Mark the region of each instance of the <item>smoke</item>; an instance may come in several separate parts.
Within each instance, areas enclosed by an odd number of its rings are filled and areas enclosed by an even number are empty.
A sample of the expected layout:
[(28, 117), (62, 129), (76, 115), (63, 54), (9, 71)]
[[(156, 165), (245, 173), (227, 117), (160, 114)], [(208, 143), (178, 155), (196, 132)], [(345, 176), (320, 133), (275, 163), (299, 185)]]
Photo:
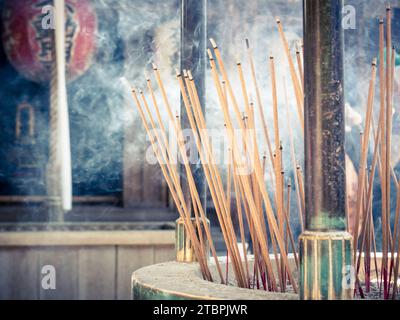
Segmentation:
[[(68, 93), (70, 112), (74, 194), (118, 194), (122, 193), (123, 149), (125, 139), (129, 139), (129, 161), (141, 167), (145, 160), (144, 154), (149, 143), (137, 113), (119, 79), (124, 76), (131, 85), (140, 89), (146, 90), (145, 73), (152, 75), (150, 64), (154, 62), (158, 65), (174, 112), (180, 112), (179, 88), (175, 76), (175, 70), (179, 65), (180, 37), (180, 0), (148, 1), (128, 0), (97, 0), (92, 2), (98, 16), (98, 31), (96, 35), (97, 52), (93, 64), (86, 74), (68, 85)], [(252, 48), (270, 136), (273, 140), (273, 117), (269, 57), (274, 55), (276, 64), (279, 115), (281, 126), (281, 138), (285, 151), (284, 166), (289, 172), (292, 165), (289, 153), (289, 140), (287, 126), (291, 126), (294, 131), (296, 154), (299, 162), (303, 163), (303, 141), (298, 119), (295, 99), (287, 61), (274, 17), (280, 17), (294, 60), (295, 44), (302, 40), (302, 0), (285, 1), (271, 0), (246, 1), (242, 0), (208, 0), (208, 37), (216, 40), (220, 48), (234, 88), (240, 88), (235, 64), (238, 59), (242, 62), (250, 97), (254, 103), (256, 97), (250, 76), (250, 70), (245, 53), (245, 38), (249, 39)], [(357, 126), (349, 121), (348, 128), (353, 136), (347, 135), (351, 159), (357, 151), (354, 145), (358, 144), (358, 132), (359, 122), (356, 113), (363, 115), (368, 87), (368, 72), (371, 58), (376, 56), (376, 34), (373, 30), (373, 18), (384, 13), (384, 1), (370, 1), (350, 0), (345, 3), (355, 5), (357, 14), (357, 29), (345, 31), (346, 99), (357, 121)], [(37, 143), (43, 150), (47, 149), (47, 88), (31, 84), (22, 79), (8, 66), (2, 63), (2, 79), (8, 79), (2, 86), (3, 109), (15, 107), (25, 94), (27, 100), (37, 107)], [(207, 102), (207, 123), (210, 128), (222, 129), (224, 123), (214, 86), (208, 69), (206, 82)], [(4, 131), (12, 136), (15, 112), (11, 110), (2, 122)], [(260, 152), (267, 151), (258, 115), (257, 124)], [(12, 154), (12, 141), (1, 143), (3, 159)], [(287, 88), (290, 123), (286, 120), (284, 82)], [(0, 179), (7, 179), (6, 174), (9, 170), (2, 164)], [(245, 110), (240, 90), (236, 90), (240, 107)], [(156, 174), (149, 178), (159, 183), (161, 176)], [(162, 101), (155, 82), (153, 81), (158, 101)], [(129, 136), (125, 135), (127, 128), (131, 128)], [(164, 108), (163, 118), (167, 120)]]

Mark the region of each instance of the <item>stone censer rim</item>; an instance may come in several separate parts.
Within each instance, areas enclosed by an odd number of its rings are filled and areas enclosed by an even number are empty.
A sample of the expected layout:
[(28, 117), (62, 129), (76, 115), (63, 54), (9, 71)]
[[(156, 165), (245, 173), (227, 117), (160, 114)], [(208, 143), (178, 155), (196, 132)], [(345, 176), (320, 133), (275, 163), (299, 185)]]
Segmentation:
[[(132, 276), (132, 290), (133, 298), (139, 300), (147, 299), (162, 300), (266, 300), (299, 300), (298, 294), (269, 292), (261, 290), (246, 289), (203, 280), (199, 267), (197, 263), (188, 263), (168, 262), (145, 267), (134, 272)], [(212, 273), (217, 274), (216, 268), (214, 263), (210, 262), (210, 269)], [(248, 262), (253, 264), (253, 260)], [(221, 263), (225, 268), (225, 263)]]

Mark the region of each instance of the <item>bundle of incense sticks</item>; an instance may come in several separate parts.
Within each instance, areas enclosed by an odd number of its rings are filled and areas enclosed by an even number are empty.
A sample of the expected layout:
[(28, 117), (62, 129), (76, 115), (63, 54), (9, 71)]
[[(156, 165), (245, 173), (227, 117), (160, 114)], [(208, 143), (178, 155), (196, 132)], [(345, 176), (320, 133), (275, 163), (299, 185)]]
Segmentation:
[[(356, 221), (354, 236), (354, 255), (356, 259), (357, 289), (361, 296), (365, 295), (360, 280), (362, 254), (364, 259), (363, 268), (365, 279), (365, 292), (370, 291), (372, 266), (375, 270), (376, 279), (384, 299), (396, 298), (398, 287), (400, 238), (398, 232), (398, 227), (400, 211), (400, 195), (399, 184), (391, 162), (391, 155), (394, 87), (395, 49), (392, 45), (391, 9), (388, 5), (386, 12), (386, 36), (385, 32), (385, 22), (383, 18), (379, 21), (379, 67), (376, 60), (373, 61), (366, 113), (365, 127), (362, 139), (358, 183)], [(372, 211), (373, 189), (376, 172), (377, 170), (380, 181), (382, 201), (381, 215), (382, 227), (382, 254), (381, 265), (378, 266), (376, 254), (376, 243), (374, 221)], [(373, 110), (377, 69), (379, 69), (379, 115), (378, 124), (376, 129)], [(392, 181), (396, 187), (396, 207), (394, 211), (394, 223), (392, 229), (391, 222), (392, 214), (391, 204), (392, 196), (391, 189)], [(372, 163), (368, 164), (368, 152), (370, 140), (374, 140)]]
[[(298, 263), (295, 241), (290, 222), (290, 210), (291, 182), (287, 183), (283, 166), (283, 149), (280, 138), (277, 86), (274, 58), (270, 59), (271, 82), (274, 114), (274, 146), (271, 142), (266, 122), (251, 49), (247, 39), (247, 54), (251, 75), (253, 88), (257, 94), (257, 108), (263, 120), (263, 131), (268, 147), (270, 164), (267, 163), (268, 154), (259, 152), (255, 129), (255, 107), (248, 94), (249, 88), (241, 62), (237, 62), (237, 75), (240, 81), (240, 90), (233, 88), (225, 67), (221, 54), (215, 41), (211, 39), (212, 50), (208, 50), (212, 76), (224, 120), (224, 127), (229, 143), (229, 154), (230, 162), (227, 168), (227, 177), (226, 190), (224, 187), (221, 168), (217, 166), (195, 82), (190, 70), (176, 71), (176, 77), (185, 110), (187, 115), (221, 229), (236, 282), (238, 286), (245, 288), (263, 287), (264, 290), (284, 291), (289, 284), (297, 293), (297, 284), (293, 275), (293, 267), (289, 266), (288, 252), (293, 251), (296, 264)], [(228, 278), (223, 273), (215, 248), (206, 216), (206, 212), (201, 203), (186, 151), (183, 130), (179, 122), (175, 120), (164, 84), (157, 66), (153, 65), (154, 76), (158, 90), (161, 94), (163, 109), (167, 111), (170, 127), (176, 139), (188, 181), (193, 208), (188, 206), (184, 197), (177, 169), (168, 139), (168, 134), (162, 120), (160, 102), (157, 98), (150, 78), (146, 79), (147, 85), (147, 93), (151, 101), (151, 107), (145, 93), (136, 89), (132, 90), (132, 95), (173, 198), (180, 215), (184, 221), (204, 278), (213, 281), (208, 265), (209, 253), (205, 248), (206, 239), (218, 271), (221, 283), (228, 283)], [(254, 256), (254, 270), (250, 270), (245, 235), (246, 226), (250, 234)], [(267, 169), (273, 179), (274, 187), (272, 200), (267, 189), (265, 177)], [(300, 182), (298, 178), (301, 174), (295, 159), (293, 141), (292, 142), (292, 154), (294, 169), (296, 173), (296, 187)], [(239, 224), (239, 230), (235, 230), (233, 220), (235, 213)], [(232, 181), (235, 201), (235, 206), (231, 206)], [(233, 132), (239, 128), (241, 138)], [(303, 201), (297, 187), (299, 203)], [(192, 210), (194, 214), (195, 224), (192, 223)]]
[[(250, 84), (246, 80), (243, 64), (238, 60), (236, 67), (240, 88), (235, 88), (231, 85), (221, 53), (215, 41), (210, 39), (211, 47), (208, 51), (212, 79), (224, 119), (223, 126), (229, 141), (228, 151), (230, 162), (226, 169), (227, 182), (224, 189), (221, 169), (217, 166), (195, 82), (190, 70), (176, 71), (176, 79), (187, 115), (226, 246), (227, 252), (237, 285), (244, 288), (262, 288), (269, 291), (285, 291), (288, 284), (297, 292), (297, 286), (288, 258), (288, 252), (292, 252), (297, 268), (299, 264), (296, 245), (291, 225), (291, 202), (292, 182), (287, 179), (283, 165), (283, 148), (280, 138), (280, 122), (284, 117), (279, 110), (277, 88), (279, 84), (274, 57), (270, 57), (269, 64), (273, 119), (273, 136), (270, 135), (250, 43), (246, 40)], [(356, 292), (362, 296), (370, 290), (373, 276), (377, 279), (385, 299), (396, 297), (400, 263), (400, 239), (398, 227), (400, 212), (400, 187), (391, 163), (391, 139), (395, 48), (391, 45), (391, 8), (387, 7), (386, 58), (384, 53), (385, 43), (384, 20), (380, 21), (380, 41), (379, 64), (375, 58), (372, 63), (364, 130), (361, 136), (361, 154), (359, 167), (354, 236), (354, 260), (356, 264)], [(177, 166), (172, 160), (176, 158), (167, 139), (168, 133), (162, 120), (160, 103), (157, 99), (151, 80), (147, 78), (147, 93), (151, 101), (149, 106), (145, 93), (136, 89), (132, 90), (133, 98), (158, 160), (179, 214), (183, 218), (204, 278), (213, 281), (208, 264), (210, 251), (215, 262), (221, 283), (228, 283), (228, 267), (225, 276), (217, 255), (206, 216), (206, 209), (202, 205), (186, 152), (183, 129), (173, 114), (165, 87), (157, 66), (153, 65), (154, 77), (161, 96), (163, 110), (167, 111), (170, 128), (178, 143), (178, 150), (184, 164), (184, 170), (188, 180), (192, 206), (187, 205), (180, 182)], [(296, 102), (298, 123), (304, 131), (304, 72), (301, 46), (297, 45), (294, 59), (284, 32), (282, 23), (278, 17), (276, 22), (289, 68), (291, 82)], [(284, 100), (290, 144), (289, 148), (296, 194), (297, 210), (302, 231), (304, 229), (305, 198), (302, 169), (296, 156), (285, 78), (283, 79)], [(372, 209), (374, 180), (377, 170), (380, 179), (382, 191), (382, 244), (383, 256), (378, 267), (376, 236)], [(390, 223), (391, 179), (397, 187), (397, 199), (393, 231)], [(380, 112), (376, 128), (373, 110), (377, 73), (379, 67)], [(267, 150), (260, 152), (255, 131), (256, 108), (261, 122), (263, 137)], [(247, 253), (245, 234), (246, 226), (250, 233), (255, 268), (251, 270)], [(368, 151), (373, 139), (373, 156), (370, 164), (368, 160)], [(255, 92), (256, 102), (251, 101), (248, 93), (250, 88)], [(235, 230), (232, 218), (236, 214), (240, 230)], [(266, 174), (272, 179), (267, 191)], [(241, 139), (233, 132), (240, 128)], [(205, 241), (209, 242), (209, 253), (205, 248)], [(234, 194), (234, 207), (231, 202), (231, 193)], [(194, 211), (194, 225), (191, 219)], [(272, 200), (268, 191), (272, 190)]]
[[(209, 59), (213, 81), (224, 118), (224, 126), (229, 143), (229, 154), (230, 162), (227, 168), (226, 191), (223, 185), (221, 171), (216, 164), (195, 82), (190, 71), (177, 72), (176, 80), (179, 86), (184, 107), (186, 111), (223, 236), (237, 285), (246, 288), (261, 288), (271, 291), (284, 291), (289, 283), (297, 293), (297, 287), (288, 258), (288, 251), (293, 252), (297, 267), (298, 263), (295, 241), (290, 222), (290, 212), (291, 182), (286, 183), (283, 161), (283, 149), (280, 138), (277, 81), (274, 58), (270, 57), (270, 65), (274, 120), (273, 125), (274, 136), (273, 145), (270, 138), (250, 43), (246, 38), (248, 64), (250, 68), (251, 84), (246, 82), (242, 63), (237, 61), (237, 75), (240, 81), (240, 91), (233, 88), (227, 74), (221, 54), (215, 41), (211, 39), (212, 50), (208, 50)], [(154, 77), (162, 98), (163, 110), (167, 111), (170, 127), (178, 143), (178, 149), (183, 161), (192, 200), (192, 208), (187, 205), (180, 182), (177, 166), (173, 162), (174, 156), (167, 138), (168, 134), (162, 120), (160, 108), (151, 79), (147, 78), (147, 92), (151, 101), (151, 108), (145, 94), (140, 90), (132, 89), (132, 96), (150, 140), (177, 209), (184, 222), (190, 238), (204, 278), (213, 281), (208, 265), (209, 252), (205, 249), (205, 241), (209, 241), (209, 247), (217, 268), (221, 283), (228, 283), (228, 275), (223, 274), (207, 221), (206, 212), (201, 203), (184, 145), (184, 138), (182, 126), (175, 120), (165, 87), (157, 66), (153, 65)], [(302, 107), (302, 63), (301, 53), (297, 51), (298, 74), (296, 73), (289, 49), (280, 21), (278, 20), (278, 29), (282, 38), (290, 66), (291, 76), (295, 91), (298, 109), (299, 121), (303, 125)], [(291, 131), (291, 153), (298, 204), (299, 218), (303, 229), (304, 195), (301, 191), (302, 175), (300, 167), (296, 160), (293, 135)], [(260, 153), (255, 132), (255, 105), (249, 98), (249, 86), (256, 92), (256, 106), (262, 122), (264, 136), (268, 149), (266, 153)], [(246, 245), (245, 232), (246, 226), (250, 234), (254, 256), (254, 269), (250, 271)], [(268, 170), (273, 186), (273, 196), (271, 200), (267, 190), (265, 176)], [(240, 231), (235, 230), (232, 218), (236, 213)], [(231, 203), (232, 181), (235, 201), (235, 211)], [(234, 129), (240, 129), (241, 139), (234, 133)], [(206, 239), (203, 239), (201, 228), (205, 228)], [(192, 223), (192, 210), (194, 214), (195, 224)], [(241, 241), (241, 249), (237, 239)], [(239, 105), (243, 106), (243, 113)], [(287, 97), (285, 102), (288, 108)]]

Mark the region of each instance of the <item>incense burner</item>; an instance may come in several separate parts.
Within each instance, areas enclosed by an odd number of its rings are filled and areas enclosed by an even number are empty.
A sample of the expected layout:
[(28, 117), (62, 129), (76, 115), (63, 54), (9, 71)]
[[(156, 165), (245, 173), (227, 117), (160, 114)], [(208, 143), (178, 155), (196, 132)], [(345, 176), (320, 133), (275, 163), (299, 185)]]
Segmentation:
[[(143, 268), (134, 272), (132, 276), (132, 298), (135, 300), (299, 300), (299, 295), (291, 293), (284, 293), (268, 292), (261, 290), (255, 290), (240, 288), (233, 285), (224, 285), (217, 282), (211, 282), (203, 280), (198, 263), (186, 263), (170, 262), (155, 265)], [(214, 263), (210, 261), (210, 270), (214, 279), (218, 279), (217, 269)], [(289, 259), (293, 273), (296, 268), (294, 258)], [(254, 261), (252, 258), (249, 262), (249, 268), (254, 268)], [(234, 280), (232, 275), (228, 282), (233, 284)], [(221, 263), (221, 268), (226, 269), (226, 263)]]

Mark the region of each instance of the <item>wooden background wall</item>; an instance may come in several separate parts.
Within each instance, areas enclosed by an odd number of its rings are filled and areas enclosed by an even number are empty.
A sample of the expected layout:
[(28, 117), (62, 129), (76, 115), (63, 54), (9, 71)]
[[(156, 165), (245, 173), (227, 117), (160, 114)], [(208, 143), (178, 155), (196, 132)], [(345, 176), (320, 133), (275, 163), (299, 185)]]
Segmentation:
[[(133, 271), (148, 265), (174, 260), (174, 231), (135, 231), (133, 232), (93, 232), (44, 233), (6, 233), (0, 234), (0, 299), (23, 299), (36, 300), (59, 299), (76, 299), (85, 300), (89, 299), (126, 300), (131, 299), (131, 276)], [(55, 267), (56, 273), (56, 290), (44, 290), (41, 284), (43, 276), (41, 272), (44, 265), (51, 265)]]

